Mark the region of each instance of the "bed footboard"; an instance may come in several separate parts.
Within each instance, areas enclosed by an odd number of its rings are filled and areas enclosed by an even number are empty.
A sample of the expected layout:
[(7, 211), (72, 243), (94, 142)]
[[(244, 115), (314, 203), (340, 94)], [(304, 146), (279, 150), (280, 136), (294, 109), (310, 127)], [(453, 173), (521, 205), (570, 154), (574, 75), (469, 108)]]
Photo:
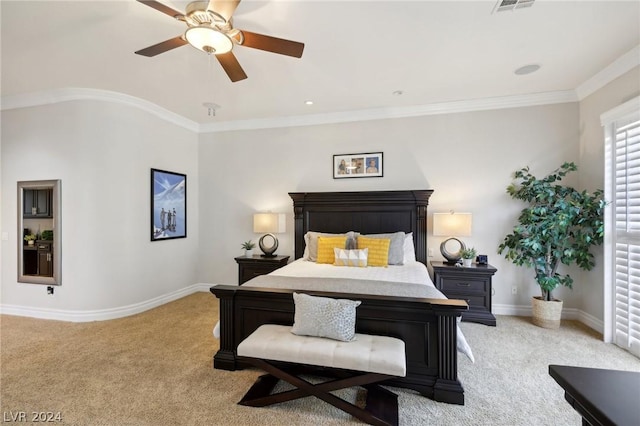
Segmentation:
[[(357, 310), (356, 332), (361, 333), (397, 337), (406, 342), (407, 377), (394, 379), (385, 383), (394, 386), (412, 389), (436, 401), (464, 405), (464, 390), (457, 376), (457, 319), (468, 307), (464, 301), (447, 299), (426, 299), (305, 291), (309, 294), (328, 297), (353, 299), (363, 301)], [(241, 341), (263, 324), (293, 325), (294, 314), (293, 290), (256, 288), (222, 285), (216, 285), (209, 290), (220, 300), (220, 348), (213, 358), (214, 369), (234, 370), (250, 366), (237, 356), (236, 349)]]

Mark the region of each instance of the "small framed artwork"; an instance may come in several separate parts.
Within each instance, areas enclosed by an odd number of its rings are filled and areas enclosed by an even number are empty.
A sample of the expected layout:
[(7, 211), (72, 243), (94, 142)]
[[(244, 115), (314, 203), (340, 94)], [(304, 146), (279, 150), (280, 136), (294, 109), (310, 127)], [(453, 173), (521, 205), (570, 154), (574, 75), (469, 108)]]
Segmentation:
[(333, 156), (333, 179), (350, 178), (383, 177), (383, 152), (376, 152), (377, 153), (342, 154)]
[(181, 238), (186, 238), (187, 234), (187, 220), (186, 216), (187, 210), (187, 175), (163, 170), (151, 169), (151, 241), (163, 240)]

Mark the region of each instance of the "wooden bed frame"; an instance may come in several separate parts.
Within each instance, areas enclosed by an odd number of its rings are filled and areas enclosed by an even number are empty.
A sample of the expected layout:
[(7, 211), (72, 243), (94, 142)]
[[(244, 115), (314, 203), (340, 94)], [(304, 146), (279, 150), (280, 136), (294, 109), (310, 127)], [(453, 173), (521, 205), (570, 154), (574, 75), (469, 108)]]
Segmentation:
[[(306, 292), (315, 295), (362, 300), (357, 310), (357, 332), (398, 337), (406, 342), (407, 376), (386, 383), (393, 386), (409, 388), (437, 401), (464, 405), (464, 390), (457, 376), (457, 319), (468, 307), (464, 301), (443, 299), (425, 299), (324, 292)], [(402, 231), (413, 233), (417, 261), (427, 263), (427, 206), (432, 190), (408, 191), (333, 192), (315, 193), (290, 193), (294, 205), (295, 223), (295, 259), (302, 257), (304, 249), (304, 234), (308, 231), (338, 233), (352, 230), (367, 234)], [(249, 282), (242, 286), (216, 285), (209, 290), (220, 300), (220, 349), (214, 356), (214, 369), (233, 370), (250, 366), (242, 357), (237, 356), (236, 349), (239, 343), (261, 325), (267, 323), (286, 325), (293, 325), (294, 307), (292, 294), (294, 290), (251, 288)]]

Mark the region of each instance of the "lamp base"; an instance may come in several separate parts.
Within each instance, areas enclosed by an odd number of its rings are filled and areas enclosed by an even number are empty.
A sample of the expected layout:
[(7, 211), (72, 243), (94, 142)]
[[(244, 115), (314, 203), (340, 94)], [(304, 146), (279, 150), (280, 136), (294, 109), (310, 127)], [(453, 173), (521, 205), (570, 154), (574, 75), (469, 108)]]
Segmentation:
[[(278, 241), (276, 237), (272, 233), (267, 233), (260, 238), (259, 243), (260, 250), (264, 253), (261, 257), (276, 257), (275, 252), (278, 247)], [(271, 247), (266, 247), (264, 243), (265, 237), (270, 237), (273, 241)]]
[[(465, 249), (466, 249), (466, 245), (460, 240), (454, 237), (451, 237), (442, 242), (440, 246), (440, 250), (442, 255), (446, 260), (445, 264), (446, 263), (452, 265), (457, 263), (461, 258), (460, 252)], [(451, 253), (447, 250), (446, 245), (451, 240), (457, 241), (460, 246), (459, 250), (455, 253)]]

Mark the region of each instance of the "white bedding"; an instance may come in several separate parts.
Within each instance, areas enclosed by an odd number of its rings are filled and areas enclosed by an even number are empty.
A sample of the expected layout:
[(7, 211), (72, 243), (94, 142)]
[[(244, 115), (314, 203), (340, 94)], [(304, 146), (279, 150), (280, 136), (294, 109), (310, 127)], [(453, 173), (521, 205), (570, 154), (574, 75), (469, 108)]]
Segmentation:
[[(425, 265), (419, 262), (408, 262), (403, 265), (382, 267), (368, 267), (364, 268), (354, 267), (336, 266), (329, 264), (321, 264), (303, 259), (299, 259), (269, 274), (272, 277), (285, 277), (278, 287), (285, 288), (295, 288), (301, 290), (318, 290), (310, 280), (289, 285), (294, 277), (306, 278), (331, 278), (343, 280), (377, 281), (374, 286), (369, 286), (369, 290), (362, 293), (412, 297), (446, 298), (432, 283)], [(474, 362), (474, 356), (459, 326), (457, 332), (457, 349)], [(245, 286), (276, 287), (271, 281), (260, 283), (262, 277), (258, 277), (253, 280), (244, 284)], [(330, 282), (322, 289), (326, 291), (343, 291), (339, 288), (329, 288)], [(213, 332), (215, 337), (219, 339), (219, 322), (215, 327)], [(335, 285), (344, 287), (344, 281), (336, 281)], [(354, 282), (354, 286), (365, 283)], [(359, 292), (355, 290), (351, 292)]]
[(310, 276), (328, 278), (346, 278), (379, 281), (399, 282), (403, 282), (428, 285), (433, 287), (426, 266), (419, 262), (406, 263), (405, 265), (390, 265), (386, 267), (371, 267), (361, 268), (357, 267), (335, 266), (331, 264), (321, 264), (301, 259), (299, 259), (273, 272), (269, 275), (296, 277), (305, 277)]

